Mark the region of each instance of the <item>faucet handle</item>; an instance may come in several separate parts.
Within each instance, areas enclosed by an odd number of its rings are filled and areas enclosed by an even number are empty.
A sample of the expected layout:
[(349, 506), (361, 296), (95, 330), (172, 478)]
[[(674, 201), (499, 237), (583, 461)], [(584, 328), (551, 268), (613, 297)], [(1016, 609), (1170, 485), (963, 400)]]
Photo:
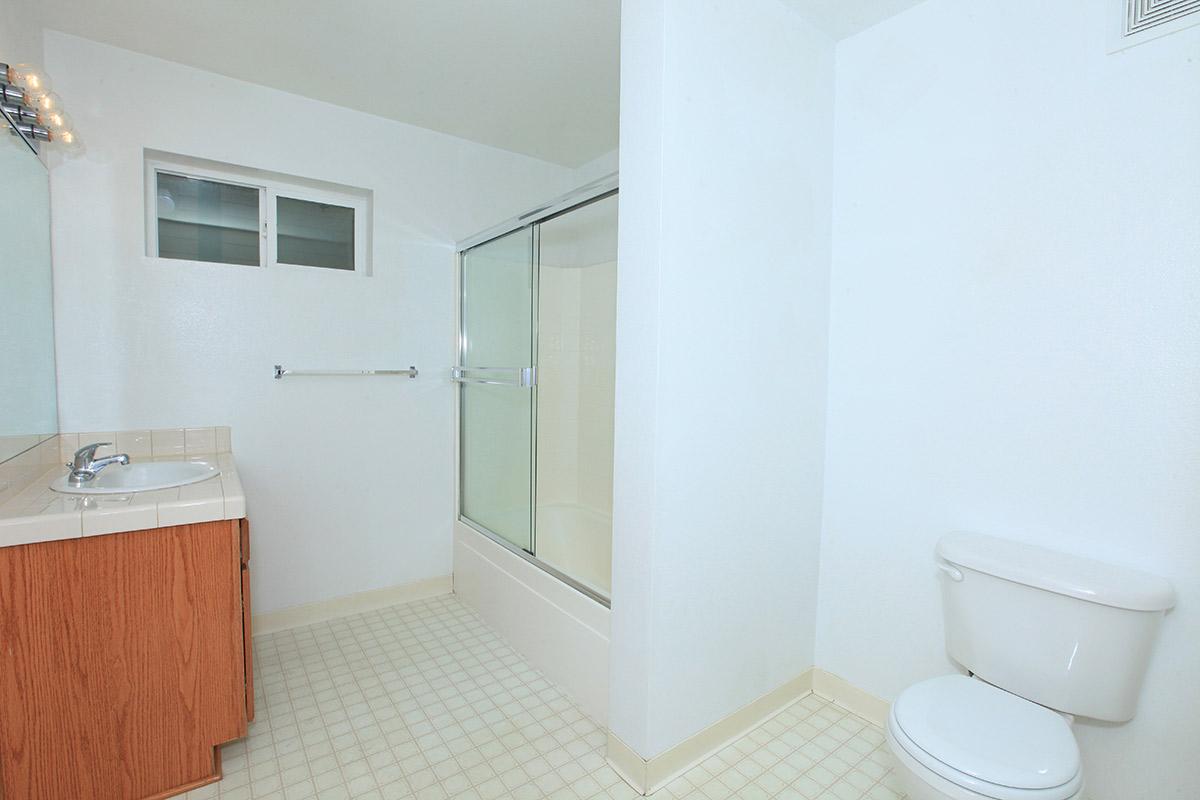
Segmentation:
[(99, 442), (85, 445), (77, 450), (74, 455), (74, 462), (71, 466), (75, 468), (84, 468), (94, 459), (95, 453), (98, 448), (106, 446), (111, 446), (113, 442)]

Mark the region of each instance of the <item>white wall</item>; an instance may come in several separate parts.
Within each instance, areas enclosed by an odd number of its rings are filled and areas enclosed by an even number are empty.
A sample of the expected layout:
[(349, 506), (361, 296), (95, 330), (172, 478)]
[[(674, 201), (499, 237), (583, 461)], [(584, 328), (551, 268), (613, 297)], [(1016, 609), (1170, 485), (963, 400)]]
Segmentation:
[[(452, 394), (447, 371), (453, 361), (453, 242), (570, 189), (572, 171), (457, 139), (49, 31), (45, 39), (47, 63), (87, 145), (86, 154), (52, 169), (57, 339), (62, 428), (67, 431), (230, 424), (254, 530), (254, 598), (260, 612), (450, 573), (453, 509)], [(312, 269), (277, 269), (159, 262), (144, 256), (142, 148), (153, 148), (374, 190), (374, 275), (366, 277)], [(270, 378), (274, 363), (301, 368), (420, 367), (421, 378)]]
[(33, 2), (29, 0), (5, 0), (0, 6), (0, 62), (9, 64), (26, 63), (42, 65), (43, 55), (41, 26), (37, 23)]
[(618, 171), (619, 165), (619, 151), (615, 149), (578, 167), (573, 170), (573, 180), (576, 186), (580, 186)]
[(1200, 797), (1195, 737), (1200, 713), (1200, 460), (1200, 97), (1200, 28), (1106, 56), (1107, 5), (1091, 1), (933, 0), (838, 45), (834, 226), (828, 450), (817, 664), (886, 699), (918, 680), (954, 669), (945, 654), (932, 550), (939, 536), (953, 529), (983, 530), (1170, 576), (1180, 593), (1179, 608), (1167, 618), (1136, 720), (1123, 726), (1078, 725), (1093, 800), (1164, 800)]
[(618, 299), (613, 601), (610, 723), (613, 733), (643, 757), (653, 757), (798, 675), (812, 665), (824, 439), (833, 44), (774, 0), (720, 0), (700, 4), (674, 0), (622, 4), (621, 194)]

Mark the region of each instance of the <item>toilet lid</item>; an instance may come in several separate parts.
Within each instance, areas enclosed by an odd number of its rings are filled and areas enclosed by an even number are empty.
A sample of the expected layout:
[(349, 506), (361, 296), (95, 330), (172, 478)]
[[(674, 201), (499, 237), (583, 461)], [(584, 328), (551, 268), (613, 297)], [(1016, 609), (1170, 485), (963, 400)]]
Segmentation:
[(983, 682), (961, 675), (948, 675), (915, 684), (903, 692), (893, 704), (892, 716), (904, 735), (925, 753), (955, 771), (996, 786), (1027, 790), (1052, 789), (1073, 782), (1080, 773), (1080, 757), (1077, 744), (1066, 720), (1055, 712)]

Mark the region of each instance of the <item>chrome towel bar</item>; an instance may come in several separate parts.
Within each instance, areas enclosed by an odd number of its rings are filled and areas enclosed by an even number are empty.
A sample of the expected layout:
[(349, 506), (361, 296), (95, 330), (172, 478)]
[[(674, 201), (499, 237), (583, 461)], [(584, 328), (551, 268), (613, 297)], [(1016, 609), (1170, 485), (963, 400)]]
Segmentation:
[(404, 369), (347, 370), (301, 370), (285, 368), (277, 363), (274, 367), (274, 379), (279, 380), (286, 376), (392, 376), (405, 375), (411, 379), (418, 377), (418, 369), (414, 366)]

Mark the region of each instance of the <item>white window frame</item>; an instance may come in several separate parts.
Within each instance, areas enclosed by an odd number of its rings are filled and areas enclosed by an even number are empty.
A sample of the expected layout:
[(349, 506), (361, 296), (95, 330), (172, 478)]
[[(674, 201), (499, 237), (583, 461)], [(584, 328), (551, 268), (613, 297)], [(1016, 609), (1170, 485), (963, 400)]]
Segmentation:
[[(145, 158), (145, 199), (146, 255), (155, 261), (204, 266), (249, 266), (219, 262), (159, 257), (157, 198), (158, 175), (162, 173), (219, 182), (259, 190), (259, 268), (315, 271), (348, 275), (370, 276), (371, 226), (372, 197), (370, 192), (256, 170), (183, 157), (166, 157), (148, 152)], [(354, 270), (348, 270), (319, 266), (294, 264), (277, 261), (277, 197), (352, 208), (354, 212)]]

